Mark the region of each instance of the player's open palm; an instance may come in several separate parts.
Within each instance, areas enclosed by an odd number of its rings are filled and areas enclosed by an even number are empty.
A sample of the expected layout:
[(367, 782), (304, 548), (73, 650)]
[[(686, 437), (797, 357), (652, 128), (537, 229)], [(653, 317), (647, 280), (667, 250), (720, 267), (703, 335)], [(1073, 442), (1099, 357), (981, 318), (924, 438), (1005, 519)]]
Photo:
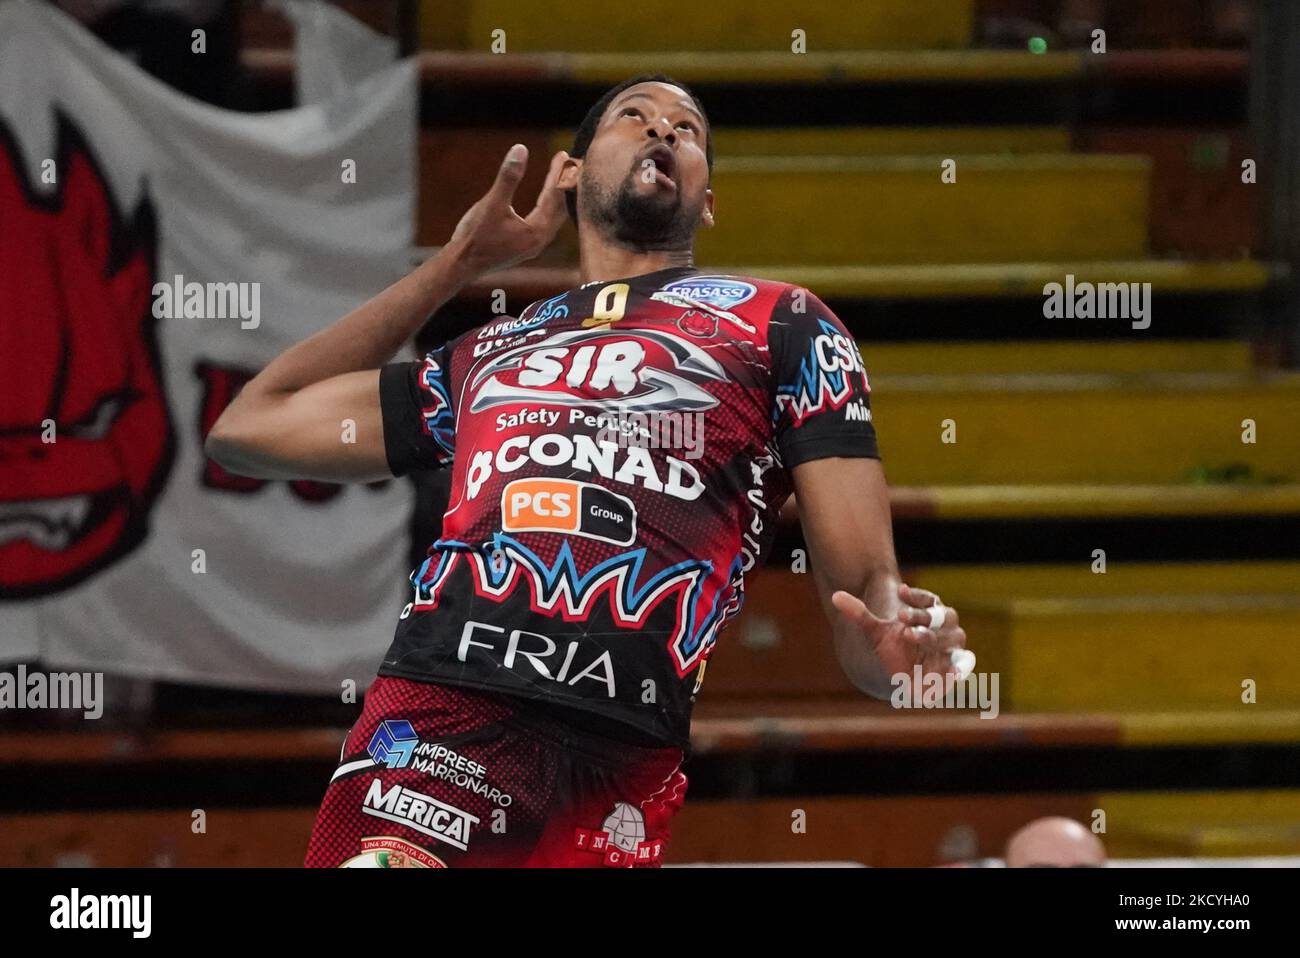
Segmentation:
[(966, 635), (958, 623), (956, 610), (943, 605), (936, 594), (901, 584), (898, 591), (900, 602), (897, 614), (890, 618), (876, 617), (861, 599), (845, 591), (837, 591), (831, 598), (837, 614), (851, 622), (862, 634), (874, 653), (884, 674), (891, 677), (900, 673), (911, 676), (915, 665), (920, 664), (924, 673), (951, 674), (961, 679), (974, 669), (974, 654), (965, 649)]
[(552, 159), (547, 178), (534, 207), (526, 216), (520, 216), (513, 207), (514, 195), (526, 171), (528, 151), (522, 144), (516, 144), (507, 152), (491, 189), (464, 214), (453, 233), (450, 244), (464, 244), (466, 254), (479, 273), (502, 268), (534, 258), (546, 248), (555, 236), (566, 215), (564, 192), (558, 188), (557, 181), (567, 153), (560, 151)]

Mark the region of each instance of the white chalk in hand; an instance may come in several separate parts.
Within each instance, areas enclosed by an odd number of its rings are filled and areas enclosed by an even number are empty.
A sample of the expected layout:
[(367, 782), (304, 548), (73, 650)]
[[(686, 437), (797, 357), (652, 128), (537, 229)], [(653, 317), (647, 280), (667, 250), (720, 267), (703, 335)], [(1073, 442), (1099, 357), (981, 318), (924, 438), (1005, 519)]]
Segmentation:
[(953, 665), (957, 670), (961, 679), (965, 679), (973, 672), (976, 662), (976, 657), (974, 653), (967, 649), (953, 649), (950, 653), (951, 661)]

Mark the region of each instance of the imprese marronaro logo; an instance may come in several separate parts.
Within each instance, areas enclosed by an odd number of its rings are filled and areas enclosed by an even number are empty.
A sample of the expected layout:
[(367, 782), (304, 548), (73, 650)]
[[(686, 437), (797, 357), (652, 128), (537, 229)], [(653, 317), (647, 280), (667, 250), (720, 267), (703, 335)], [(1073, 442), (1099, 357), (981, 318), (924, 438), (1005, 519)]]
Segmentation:
[(367, 746), (367, 751), (374, 763), (389, 768), (405, 768), (410, 762), (415, 749), (419, 744), (419, 738), (410, 722), (405, 720), (387, 720), (380, 723)]

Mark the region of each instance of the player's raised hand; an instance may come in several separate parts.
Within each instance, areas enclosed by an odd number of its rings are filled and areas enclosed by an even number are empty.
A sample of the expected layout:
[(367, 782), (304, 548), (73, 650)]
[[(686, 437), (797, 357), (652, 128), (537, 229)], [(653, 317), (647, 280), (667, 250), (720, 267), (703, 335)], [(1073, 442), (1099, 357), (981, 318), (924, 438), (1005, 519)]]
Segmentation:
[(860, 631), (874, 653), (883, 673), (891, 677), (900, 673), (911, 676), (914, 665), (920, 664), (924, 673), (951, 674), (961, 680), (974, 669), (974, 654), (965, 649), (966, 634), (958, 624), (956, 610), (940, 605), (937, 595), (899, 583), (898, 593), (902, 604), (894, 618), (881, 618), (872, 613), (861, 599), (845, 591), (834, 592), (831, 601), (837, 613)]
[(448, 245), (459, 246), (476, 274), (502, 268), (534, 258), (551, 242), (566, 216), (564, 193), (556, 185), (566, 153), (560, 150), (552, 159), (547, 177), (533, 209), (525, 216), (520, 216), (513, 207), (514, 195), (527, 167), (528, 151), (523, 144), (515, 144), (507, 153), (489, 190), (461, 218)]
[(944, 605), (938, 594), (900, 583), (898, 593), (904, 605), (898, 612), (898, 619), (905, 624), (929, 630), (935, 634), (940, 645), (951, 650), (962, 650), (956, 662), (967, 662), (966, 674), (974, 667), (974, 654), (965, 649), (967, 637), (959, 622), (959, 617), (956, 608)]

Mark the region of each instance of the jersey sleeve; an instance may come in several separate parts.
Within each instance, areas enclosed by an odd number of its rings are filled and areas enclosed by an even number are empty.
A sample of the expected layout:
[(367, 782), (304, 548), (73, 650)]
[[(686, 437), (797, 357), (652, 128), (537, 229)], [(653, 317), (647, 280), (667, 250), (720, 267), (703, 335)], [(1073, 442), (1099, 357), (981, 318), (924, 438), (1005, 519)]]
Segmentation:
[(390, 470), (396, 477), (414, 470), (428, 470), (449, 466), (454, 460), (455, 421), (449, 374), (450, 346), (444, 346), (431, 351), (420, 361), (391, 363), (382, 367), (380, 373), (380, 400), (386, 456)]
[(787, 470), (806, 461), (835, 457), (880, 458), (870, 404), (870, 384), (856, 343), (837, 316), (822, 301), (808, 291), (792, 286), (775, 305), (769, 324), (769, 343), (775, 383), (773, 418), (777, 446)]

